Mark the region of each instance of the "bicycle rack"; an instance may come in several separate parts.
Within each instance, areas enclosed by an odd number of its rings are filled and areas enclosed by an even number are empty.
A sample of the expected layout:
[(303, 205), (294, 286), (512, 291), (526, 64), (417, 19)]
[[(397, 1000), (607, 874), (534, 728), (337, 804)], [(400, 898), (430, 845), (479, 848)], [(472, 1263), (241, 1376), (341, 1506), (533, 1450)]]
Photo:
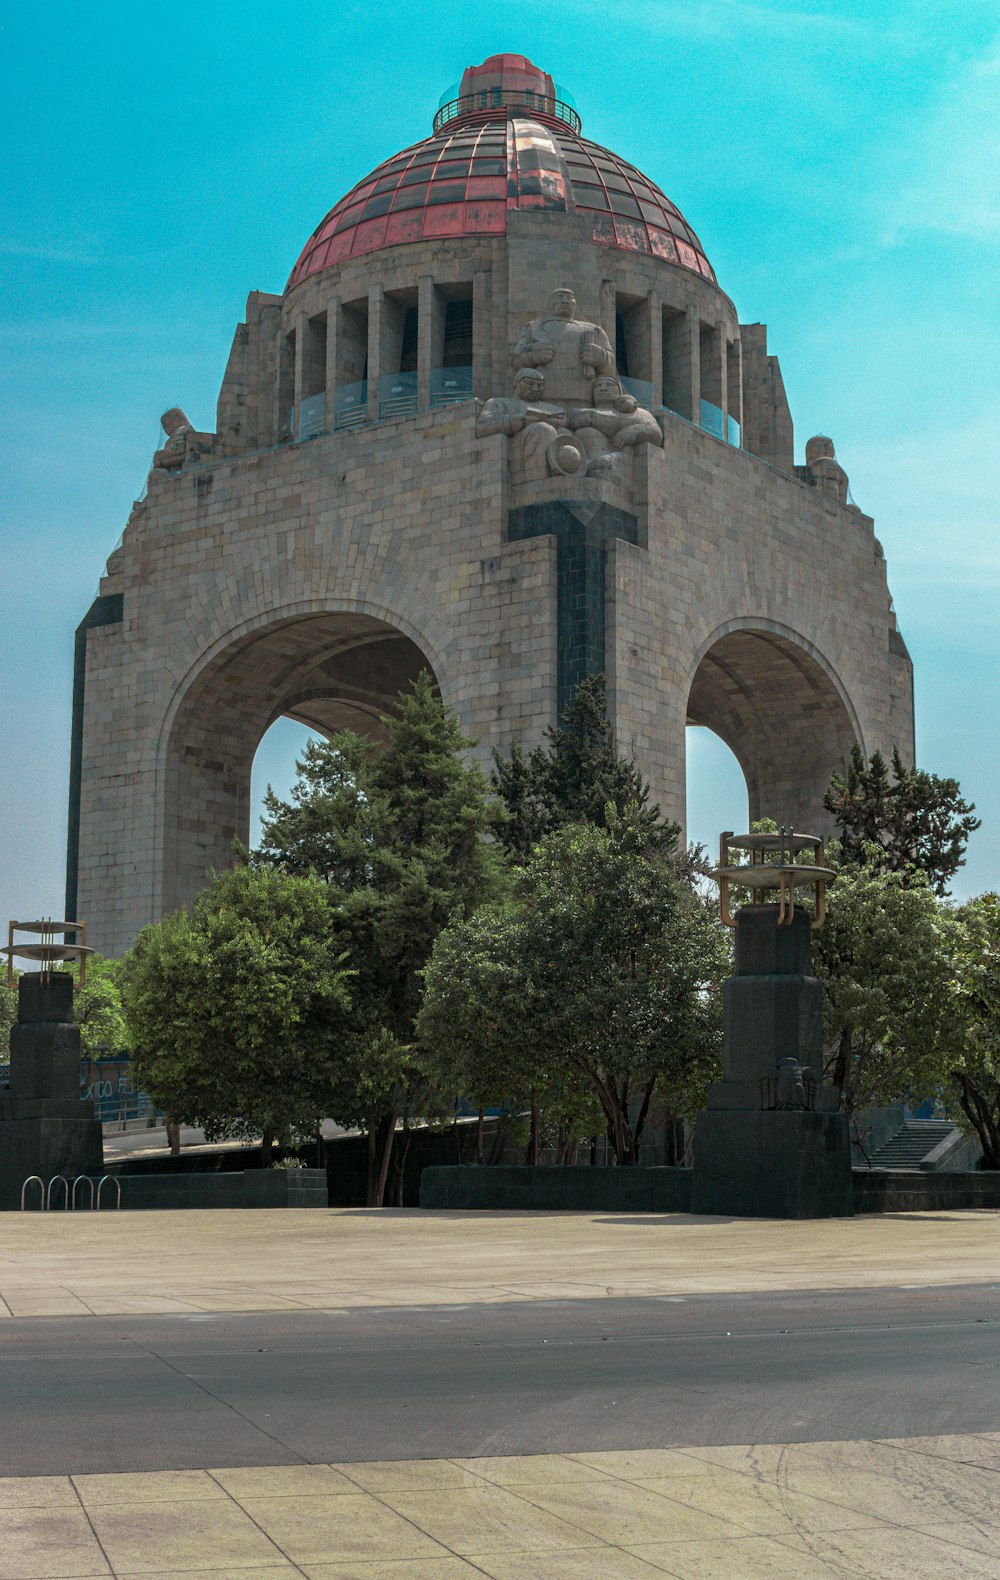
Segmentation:
[(120, 1181), (115, 1177), (104, 1174), (100, 1179), (97, 1186), (96, 1201), (96, 1210), (101, 1210), (101, 1194), (105, 1184), (114, 1185), (116, 1193), (115, 1210), (120, 1210), (121, 1206), (121, 1186)]
[[(52, 1211), (53, 1190), (61, 1184), (63, 1188), (63, 1210), (85, 1210), (100, 1211), (106, 1204), (102, 1202), (102, 1192), (105, 1186), (115, 1187), (114, 1210), (121, 1210), (121, 1183), (116, 1177), (104, 1174), (96, 1185), (92, 1177), (82, 1175), (74, 1177), (71, 1184), (63, 1175), (52, 1176), (47, 1186), (41, 1176), (33, 1175), (25, 1179), (21, 1187), (20, 1210), (27, 1211), (27, 1196), (30, 1185), (37, 1184), (39, 1188), (39, 1211)], [(78, 1206), (77, 1193), (82, 1186), (89, 1188), (89, 1197), (83, 1207)]]
[(36, 1174), (25, 1179), (21, 1187), (20, 1208), (22, 1212), (28, 1210), (26, 1206), (26, 1194), (30, 1185), (37, 1183), (40, 1190), (39, 1211), (45, 1211), (45, 1184), (43, 1179)]

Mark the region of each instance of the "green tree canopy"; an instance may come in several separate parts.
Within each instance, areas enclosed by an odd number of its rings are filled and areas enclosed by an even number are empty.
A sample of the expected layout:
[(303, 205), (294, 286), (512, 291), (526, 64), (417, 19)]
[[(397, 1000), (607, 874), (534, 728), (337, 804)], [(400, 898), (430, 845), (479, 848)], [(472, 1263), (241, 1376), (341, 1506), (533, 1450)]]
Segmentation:
[(369, 1146), (369, 1204), (382, 1204), (397, 1122), (411, 1112), (424, 1083), (414, 1055), (415, 1021), (422, 995), (421, 973), (439, 933), (453, 917), (468, 914), (502, 884), (502, 859), (486, 838), (491, 820), (482, 772), (464, 761), (463, 752), (474, 743), (464, 738), (454, 712), (444, 706), (426, 670), (400, 698), (395, 713), (385, 721), (389, 742), (380, 752), (350, 733), (307, 747), (289, 803), (269, 793), (257, 861), (292, 872), (315, 871), (322, 879), (354, 973), (354, 1032), (343, 1053), (332, 1118), (365, 1129)]
[(453, 1081), (480, 1102), (526, 1086), (571, 1089), (581, 1076), (600, 1102), (618, 1163), (634, 1163), (654, 1089), (690, 1086), (696, 1069), (717, 1070), (722, 1040), (717, 987), (729, 952), (721, 928), (666, 861), (650, 854), (648, 822), (639, 808), (629, 806), (621, 816), (609, 805), (603, 827), (570, 823), (544, 838), (516, 878), (511, 903), (455, 925), (441, 938), (426, 973), (427, 995), (419, 1026), (422, 1040), (441, 1057)]
[(348, 989), (343, 947), (324, 884), (315, 876), (296, 876), (240, 864), (216, 876), (192, 907), (145, 928), (119, 968), (137, 1080), (176, 1121), (203, 1126), (208, 1139), (262, 1136), (265, 1163), (274, 1140), (286, 1144), (315, 1134), (330, 1105), (341, 1038), (350, 1031)]
[(983, 1149), (984, 1167), (1000, 1170), (1000, 896), (989, 892), (959, 909), (956, 919), (959, 929), (954, 1002), (962, 1028), (962, 1047), (951, 1071), (966, 1128), (977, 1136)]
[(963, 865), (969, 835), (981, 826), (973, 805), (962, 798), (958, 781), (904, 766), (897, 749), (893, 752), (892, 775), (881, 753), (876, 751), (867, 762), (858, 744), (852, 748), (846, 776), (834, 773), (823, 804), (840, 826), (841, 859), (844, 864), (873, 863), (880, 871), (911, 875), (922, 871), (936, 894), (942, 896), (957, 871)]
[[(905, 1098), (917, 1101), (940, 1091), (956, 1048), (956, 1021), (952, 996), (956, 931), (953, 915), (937, 901), (927, 881), (914, 873), (882, 871), (874, 858), (856, 867), (842, 867), (827, 893), (827, 920), (813, 936), (814, 968), (823, 985), (825, 1035), (829, 1053), (827, 1075), (841, 1093), (841, 1106), (850, 1119), (860, 1109)], [(838, 859), (834, 844), (830, 860)]]
[(494, 753), (493, 786), (504, 813), (497, 825), (497, 839), (517, 863), (523, 864), (540, 838), (567, 824), (587, 823), (604, 828), (609, 805), (620, 816), (628, 806), (635, 806), (648, 842), (665, 854), (676, 851), (680, 826), (664, 819), (659, 806), (651, 804), (649, 786), (635, 763), (620, 756), (615, 745), (613, 726), (608, 716), (605, 677), (598, 675), (585, 678), (579, 685), (560, 725), (547, 730), (547, 744), (526, 755), (516, 742), (508, 759)]

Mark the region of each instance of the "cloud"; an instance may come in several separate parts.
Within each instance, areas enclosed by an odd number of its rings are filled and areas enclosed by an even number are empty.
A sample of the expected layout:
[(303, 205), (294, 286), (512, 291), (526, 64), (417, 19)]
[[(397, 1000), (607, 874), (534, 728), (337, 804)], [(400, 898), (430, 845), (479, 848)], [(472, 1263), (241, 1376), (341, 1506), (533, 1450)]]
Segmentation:
[(63, 248), (44, 245), (28, 245), (0, 242), (0, 256), (85, 266), (97, 265), (104, 261), (100, 252), (93, 247)]
[(913, 232), (930, 230), (984, 240), (1000, 240), (1000, 39), (984, 54), (968, 62), (945, 84), (906, 156), (913, 172), (904, 183), (892, 211), (887, 239), (890, 244)]

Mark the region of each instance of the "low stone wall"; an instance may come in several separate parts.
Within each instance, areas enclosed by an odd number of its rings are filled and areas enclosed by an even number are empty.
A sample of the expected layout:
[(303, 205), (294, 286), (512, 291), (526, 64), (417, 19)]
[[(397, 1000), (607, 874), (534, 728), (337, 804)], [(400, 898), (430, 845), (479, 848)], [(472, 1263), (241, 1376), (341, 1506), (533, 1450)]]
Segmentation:
[[(308, 1168), (292, 1170), (259, 1169), (242, 1172), (188, 1172), (128, 1174), (108, 1171), (121, 1185), (121, 1210), (151, 1209), (172, 1210), (181, 1208), (218, 1209), (328, 1207), (326, 1170)], [(115, 1192), (105, 1184), (102, 1194), (102, 1211), (115, 1206)]]
[(855, 1169), (853, 1173), (854, 1185), (854, 1205), (856, 1214), (979, 1208), (1000, 1209), (1000, 1171), (951, 1172), (903, 1171), (884, 1171)]
[(678, 1167), (596, 1167), (592, 1166), (540, 1167), (498, 1165), (490, 1167), (470, 1166), (433, 1166), (423, 1169), (420, 1185), (420, 1207), (430, 1209), (619, 1212), (686, 1212), (690, 1210), (692, 1170)]

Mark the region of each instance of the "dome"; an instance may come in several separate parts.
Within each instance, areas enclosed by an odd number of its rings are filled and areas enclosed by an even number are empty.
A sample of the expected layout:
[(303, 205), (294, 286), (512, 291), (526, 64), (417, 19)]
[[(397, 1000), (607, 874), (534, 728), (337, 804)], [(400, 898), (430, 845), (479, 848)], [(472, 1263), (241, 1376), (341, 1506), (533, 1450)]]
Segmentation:
[(332, 208), (308, 240), (292, 272), (287, 289), (345, 259), (416, 241), (504, 234), (510, 210), (542, 210), (582, 214), (591, 219), (595, 243), (655, 256), (715, 282), (715, 276), (697, 237), (676, 207), (649, 178), (611, 151), (582, 137), (580, 119), (568, 94), (523, 56), (501, 55), (466, 70), (460, 85), (443, 95), (432, 136), (391, 157), (369, 174)]

